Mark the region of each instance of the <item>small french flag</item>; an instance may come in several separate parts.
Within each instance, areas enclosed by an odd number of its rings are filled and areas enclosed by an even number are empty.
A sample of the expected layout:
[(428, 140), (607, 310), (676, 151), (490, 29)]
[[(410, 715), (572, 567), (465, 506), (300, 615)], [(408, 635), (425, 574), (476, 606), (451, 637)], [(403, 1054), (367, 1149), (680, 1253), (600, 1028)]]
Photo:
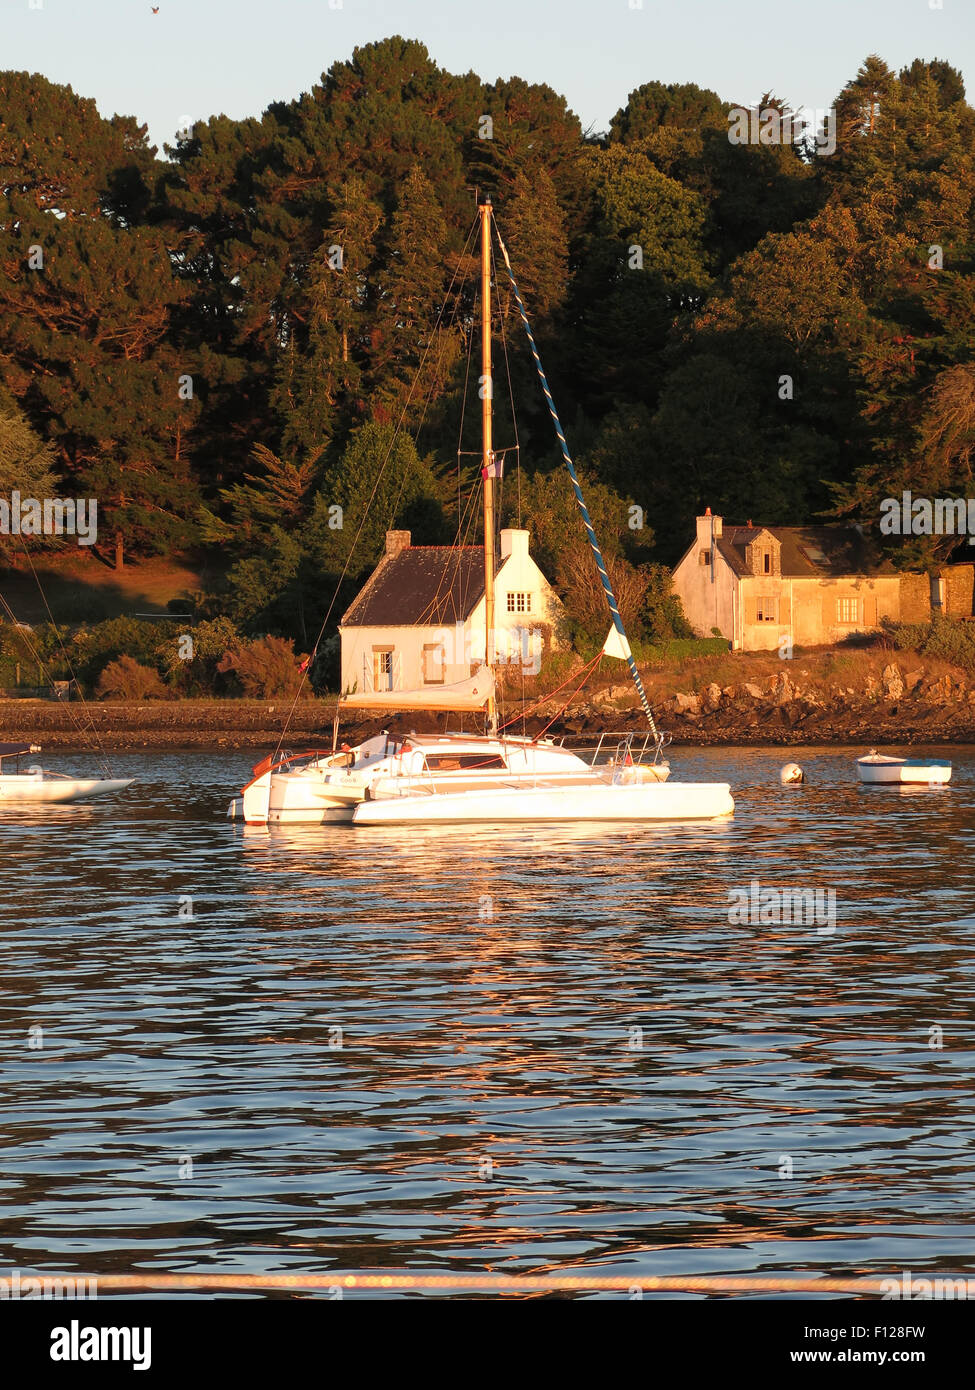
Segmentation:
[(482, 478), (501, 478), (503, 475), (503, 457), (496, 454), (492, 451), (489, 462), (481, 471)]

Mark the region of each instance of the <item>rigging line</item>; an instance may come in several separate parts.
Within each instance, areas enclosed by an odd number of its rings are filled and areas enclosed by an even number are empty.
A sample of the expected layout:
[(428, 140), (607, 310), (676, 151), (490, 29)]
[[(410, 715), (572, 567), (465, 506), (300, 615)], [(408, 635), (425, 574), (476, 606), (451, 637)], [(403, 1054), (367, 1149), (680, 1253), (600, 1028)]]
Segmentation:
[[(521, 503), (520, 443), (516, 410), (506, 331), (505, 316), (501, 313), (499, 304), (498, 309), (499, 313), (500, 335), (503, 351), (508, 388), (516, 455), (518, 494), (518, 524), (520, 529), (522, 520)], [(492, 264), (494, 268), (496, 284), (498, 280), (496, 258), (492, 241), (491, 250)]]
[(568, 710), (578, 694), (580, 693), (589, 677), (597, 668), (603, 656), (603, 652), (599, 651), (596, 656), (586, 669), (583, 679), (578, 687), (572, 694), (564, 706), (558, 710), (534, 738), (532, 742), (537, 743), (558, 719)]
[[(594, 668), (602, 654), (600, 651), (594, 658), (583, 667), (571, 672), (561, 684), (551, 691), (547, 692), (531, 703), (522, 713), (523, 715), (532, 713), (543, 704), (548, 703), (581, 674), (583, 678), (582, 684), (584, 684), (590, 672)], [(519, 716), (516, 715), (511, 722), (515, 722)]]
[[(466, 527), (468, 536), (472, 527), (476, 522), (476, 514), (474, 501), (480, 489), (474, 488), (468, 496), (468, 505), (464, 512), (463, 523)], [(440, 577), (435, 594), (421, 616), (431, 616), (435, 606), (441, 596), (451, 563), (449, 558)], [(458, 545), (444, 548), (451, 549), (463, 548), (468, 542), (461, 542), (461, 531), (459, 527), (456, 539)], [(452, 605), (452, 611), (455, 623), (459, 617), (455, 601)], [(459, 579), (460, 559), (459, 555), (454, 565)], [(461, 600), (466, 603), (467, 590), (460, 596)]]
[[(0, 605), (7, 614), (19, 638), (27, 649), (37, 666), (39, 671), (47, 676), (49, 682), (53, 684), (48, 666), (31, 640), (26, 636), (5, 596), (0, 593)], [(111, 777), (111, 770), (97, 737), (97, 731), (92, 724), (99, 764), (107, 776)], [(67, 709), (70, 722), (84, 742), (87, 731), (75, 717), (69, 701), (63, 707)]]
[[(274, 755), (275, 759), (280, 752), (309, 672), (327, 626), (363, 530), (371, 506), (392, 453), (393, 448), (411, 402), (418, 378), (429, 352), (429, 343), (425, 349), (419, 366), (381, 466), (330, 602), (286, 717)], [(433, 331), (435, 335), (446, 308), (446, 301), (453, 289), (461, 265), (459, 260)], [(479, 216), (474, 222), (467, 239), (468, 243), (479, 221)]]
[(36, 571), (23, 535), (21, 539), (23, 550), (57, 640), (62, 655), (70, 675), (76, 685), (84, 713), (88, 720), (96, 750), (102, 767), (111, 776), (111, 769), (108, 763), (107, 755), (101, 743), (95, 722), (86, 701), (81, 683), (76, 676), (69, 656), (62, 640), (59, 629)]
[(464, 384), (461, 400), (461, 415), (458, 436), (457, 467), (458, 485), (458, 522), (457, 533), (458, 540), (461, 532), (461, 492), (462, 480), (460, 459), (463, 440), (463, 433), (466, 416), (466, 405), (469, 389), (471, 364), (474, 340), (474, 335), (472, 331), (467, 334), (467, 357)]
[[(463, 294), (469, 276), (466, 272), (454, 298), (454, 307), (448, 322), (440, 331), (441, 348), (437, 366), (442, 366), (446, 357), (449, 331), (454, 327), (460, 312)], [(436, 378), (436, 373), (426, 396), (420, 421), (414, 435), (414, 442), (417, 441), (424, 425), (432, 401)], [(469, 256), (468, 249), (478, 224), (474, 223), (460, 254), (459, 266), (467, 263)], [(437, 331), (436, 327), (431, 333), (431, 341), (435, 338)], [(449, 299), (449, 292), (445, 297), (445, 305)]]
[(507, 249), (498, 230), (498, 240), (513, 292), (528, 339), (539, 377), (585, 529), (598, 571), (614, 627), (620, 639), (631, 677), (637, 690), (652, 733), (659, 746), (660, 738), (646, 692), (629, 645), (613, 588), (585, 502), (582, 491), (541, 361), (532, 330), (512, 269)]
[[(453, 308), (447, 323), (441, 326), (441, 320), (451, 297), (453, 282), (445, 295), (441, 312), (431, 333), (427, 349), (437, 342), (438, 350), (432, 378), (428, 385), (424, 395), (420, 417), (413, 434), (414, 447), (417, 447), (433, 398), (436, 385), (437, 367), (442, 365), (446, 358), (447, 338), (459, 315), (462, 296), (468, 277), (466, 273), (453, 298)], [(468, 262), (468, 250), (476, 229), (476, 222), (472, 227), (458, 260), (458, 269)], [(406, 474), (404, 470), (391, 514), (392, 519), (396, 516), (406, 483)], [(416, 370), (415, 383), (422, 376), (425, 354)]]

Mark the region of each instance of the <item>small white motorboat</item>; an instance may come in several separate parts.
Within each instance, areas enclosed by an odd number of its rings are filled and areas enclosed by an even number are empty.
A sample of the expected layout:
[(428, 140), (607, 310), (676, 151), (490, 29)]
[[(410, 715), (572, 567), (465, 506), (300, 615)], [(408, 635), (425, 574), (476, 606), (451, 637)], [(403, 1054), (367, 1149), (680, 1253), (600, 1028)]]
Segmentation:
[[(34, 764), (21, 773), (19, 758), (41, 752), (40, 746), (25, 742), (15, 743), (0, 743), (0, 805), (9, 802), (45, 803), (49, 804), (75, 802), (122, 791), (130, 785), (134, 779), (79, 779), (55, 773)], [(13, 758), (16, 771), (10, 773), (4, 765), (4, 760)]]
[(932, 759), (913, 759), (879, 754), (872, 749), (869, 754), (857, 759), (857, 770), (859, 779), (862, 783), (884, 785), (944, 785), (950, 781), (952, 769), (951, 761)]

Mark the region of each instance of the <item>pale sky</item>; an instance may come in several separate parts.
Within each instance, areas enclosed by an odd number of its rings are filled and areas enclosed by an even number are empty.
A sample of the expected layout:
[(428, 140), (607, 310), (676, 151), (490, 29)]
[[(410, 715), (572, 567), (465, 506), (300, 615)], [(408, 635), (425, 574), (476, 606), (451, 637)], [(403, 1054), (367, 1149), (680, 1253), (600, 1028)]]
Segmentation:
[(915, 57), (946, 59), (961, 69), (975, 101), (975, 0), (905, 0), (819, 0), (813, 5), (734, 3), (730, 0), (440, 0), (158, 0), (158, 15), (148, 0), (0, 0), (0, 67), (36, 71), (95, 100), (105, 116), (117, 111), (148, 122), (153, 141), (161, 147), (185, 121), (221, 112), (236, 118), (260, 114), (271, 100), (292, 98), (309, 89), (334, 61), (348, 58), (355, 46), (395, 34), (422, 40), (439, 66), (453, 72), (476, 71), (485, 81), (512, 75), (547, 83), (567, 98), (584, 126), (603, 131), (633, 88), (647, 81), (693, 81), (734, 102), (753, 103), (768, 89), (797, 107), (827, 108), (869, 52), (876, 51), (896, 70)]

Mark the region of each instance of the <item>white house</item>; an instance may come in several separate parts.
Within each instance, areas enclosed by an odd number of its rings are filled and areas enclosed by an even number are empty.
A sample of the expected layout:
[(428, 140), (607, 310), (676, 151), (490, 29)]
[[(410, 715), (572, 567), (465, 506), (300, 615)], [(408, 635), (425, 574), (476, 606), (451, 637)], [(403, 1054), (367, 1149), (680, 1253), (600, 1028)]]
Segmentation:
[[(386, 550), (376, 569), (341, 619), (341, 687), (344, 694), (415, 689), (467, 680), (485, 659), (484, 547), (412, 546), (409, 531), (391, 531), (386, 533)], [(549, 644), (562, 609), (561, 602), (530, 555), (528, 530), (505, 529), (500, 532), (500, 561), (496, 574), (495, 633), (494, 648), (496, 662), (517, 662), (528, 671), (537, 671), (544, 647)]]

